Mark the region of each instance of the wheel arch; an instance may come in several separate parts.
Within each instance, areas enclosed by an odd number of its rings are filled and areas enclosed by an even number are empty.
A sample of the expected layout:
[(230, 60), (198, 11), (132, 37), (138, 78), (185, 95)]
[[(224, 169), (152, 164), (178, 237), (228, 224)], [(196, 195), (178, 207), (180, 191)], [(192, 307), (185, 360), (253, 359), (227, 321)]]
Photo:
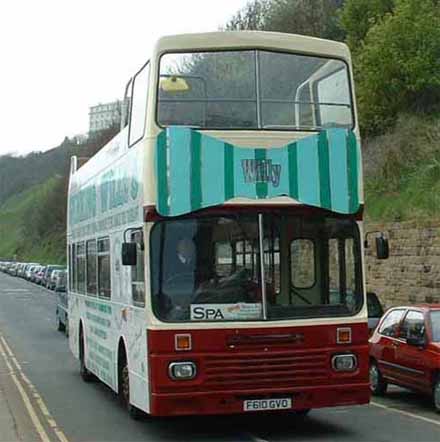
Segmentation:
[(128, 365), (129, 359), (127, 348), (127, 343), (125, 337), (121, 335), (118, 340), (117, 351), (117, 366), (116, 387), (116, 391), (119, 391), (119, 380), (123, 361), (125, 360)]

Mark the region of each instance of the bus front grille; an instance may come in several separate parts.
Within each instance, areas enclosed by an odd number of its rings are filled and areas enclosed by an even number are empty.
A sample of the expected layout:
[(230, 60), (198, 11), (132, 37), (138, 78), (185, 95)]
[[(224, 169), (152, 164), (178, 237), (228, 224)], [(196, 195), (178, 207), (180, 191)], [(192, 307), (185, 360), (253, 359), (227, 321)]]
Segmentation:
[(207, 356), (204, 363), (205, 371), (205, 386), (216, 389), (226, 388), (237, 389), (244, 388), (303, 385), (313, 381), (320, 381), (328, 378), (329, 365), (327, 355), (323, 352), (312, 351), (314, 352), (294, 352), (263, 354), (242, 354), (215, 356)]

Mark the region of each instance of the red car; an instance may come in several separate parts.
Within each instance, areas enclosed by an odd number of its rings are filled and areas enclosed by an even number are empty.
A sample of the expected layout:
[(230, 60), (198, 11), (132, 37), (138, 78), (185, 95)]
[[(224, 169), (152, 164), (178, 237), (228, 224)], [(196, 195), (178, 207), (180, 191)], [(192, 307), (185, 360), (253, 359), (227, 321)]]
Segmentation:
[(440, 304), (434, 305), (419, 305), (403, 307), (396, 307), (388, 310), (381, 320), (369, 341), (370, 347), (370, 383), (372, 393), (376, 395), (384, 395), (388, 384), (394, 384), (432, 395), (437, 412), (440, 412)]

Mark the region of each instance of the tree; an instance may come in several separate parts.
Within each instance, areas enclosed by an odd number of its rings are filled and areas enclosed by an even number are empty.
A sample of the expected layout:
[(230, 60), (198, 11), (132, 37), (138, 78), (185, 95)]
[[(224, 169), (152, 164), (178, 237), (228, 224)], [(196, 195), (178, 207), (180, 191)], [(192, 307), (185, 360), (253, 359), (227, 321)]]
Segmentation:
[(264, 23), (267, 14), (271, 4), (271, 0), (254, 0), (248, 3), (245, 7), (238, 11), (226, 25), (225, 30), (229, 31), (252, 30), (263, 30), (265, 26)]
[(418, 112), (432, 112), (439, 108), (440, 98), (440, 8), (437, 0), (396, 0), (393, 12), (387, 14), (369, 29), (356, 59), (356, 70), (358, 97), (362, 125), (366, 133), (381, 133), (396, 121), (398, 113), (403, 111)]
[(226, 26), (226, 30), (261, 30), (300, 34), (332, 39), (341, 40), (344, 38), (344, 33), (339, 24), (338, 10), (343, 4), (345, 0), (254, 0), (236, 14)]
[(346, 35), (346, 43), (350, 46), (351, 50), (355, 52), (361, 49), (364, 40), (371, 27), (380, 22), (387, 13), (392, 13), (394, 6), (394, 0), (346, 0), (343, 7), (340, 11), (340, 24)]

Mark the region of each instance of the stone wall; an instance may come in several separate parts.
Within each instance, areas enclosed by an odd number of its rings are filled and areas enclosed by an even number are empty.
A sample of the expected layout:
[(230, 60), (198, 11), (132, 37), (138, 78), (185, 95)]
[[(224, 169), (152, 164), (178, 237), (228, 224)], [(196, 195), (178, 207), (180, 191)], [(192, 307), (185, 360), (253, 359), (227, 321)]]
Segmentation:
[(419, 303), (440, 303), (440, 221), (432, 222), (411, 222), (398, 223), (365, 223), (365, 232), (377, 230), (384, 232), (389, 239), (390, 251), (390, 256), (388, 260), (378, 260), (375, 256), (375, 244), (374, 235), (369, 236), (370, 247), (366, 251), (366, 274), (367, 290), (376, 292), (385, 307), (397, 305)]

